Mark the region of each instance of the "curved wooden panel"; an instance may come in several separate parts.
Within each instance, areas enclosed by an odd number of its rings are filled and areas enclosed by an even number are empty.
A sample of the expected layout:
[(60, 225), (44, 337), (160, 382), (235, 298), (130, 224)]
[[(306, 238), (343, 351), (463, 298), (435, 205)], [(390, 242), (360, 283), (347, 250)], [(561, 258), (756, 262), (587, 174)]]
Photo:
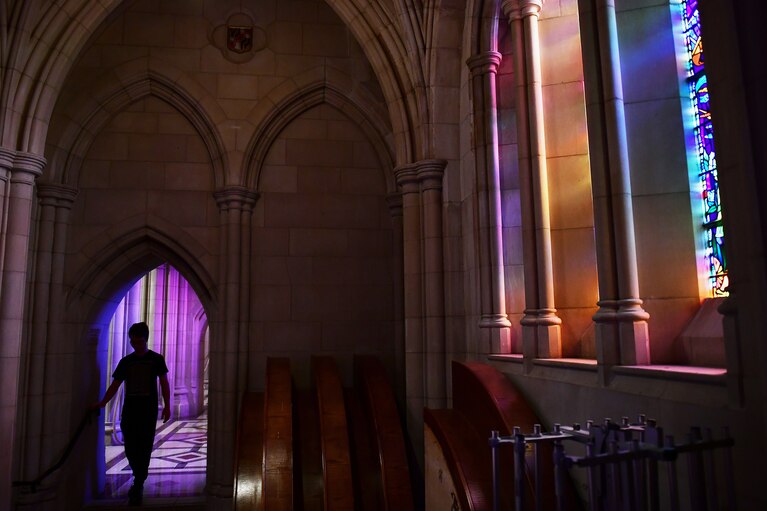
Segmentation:
[(293, 447), (292, 384), (289, 358), (267, 358), (266, 389), (264, 413), (263, 493), (264, 508), (270, 511), (291, 511), (293, 507)]
[(367, 511), (383, 511), (384, 504), (381, 475), (378, 451), (372, 426), (360, 397), (356, 391), (347, 389), (345, 393), (348, 424), (350, 435), (350, 456), (352, 465), (353, 481), (355, 493), (355, 504), (357, 509)]
[[(464, 363), (452, 361), (453, 408), (470, 419), (476, 429), (487, 441), (491, 431), (496, 430), (503, 436), (512, 435), (513, 427), (519, 426), (523, 433), (531, 433), (535, 424), (541, 424), (540, 420), (527, 401), (508, 378), (491, 366), (474, 362)], [(539, 458), (541, 462), (539, 469), (541, 493), (541, 509), (552, 509), (556, 508), (556, 497), (554, 489), (554, 466), (552, 462), (553, 452), (551, 443), (540, 444)], [(502, 446), (499, 452), (500, 457), (499, 472), (501, 500), (514, 503), (514, 490), (513, 483), (514, 472), (512, 447)], [(525, 457), (527, 467), (525, 500), (527, 509), (534, 509), (535, 502), (534, 491), (535, 456), (533, 450), (528, 450)], [(575, 496), (574, 487), (567, 489), (570, 509), (578, 509), (579, 503)]]
[[(431, 431), (441, 447), (457, 492), (456, 496), (462, 510), (481, 511), (490, 511), (492, 507), (492, 474), (489, 448), (483, 448), (486, 443), (473, 427), (470, 421), (462, 414), (453, 410), (438, 410), (424, 409), (424, 423)], [(510, 505), (501, 509), (513, 509)]]
[(294, 502), (295, 508), (305, 511), (323, 511), (324, 490), (322, 457), (318, 414), (316, 399), (316, 393), (309, 390), (297, 390), (294, 395), (295, 410), (294, 425), (295, 450), (294, 455), (294, 485), (295, 489)]
[(373, 431), (379, 459), (384, 509), (408, 511), (414, 508), (413, 494), (410, 482), (410, 474), (404, 434), (393, 391), (385, 369), (377, 358), (370, 356), (355, 356), (354, 360), (355, 386), (362, 400)]
[(264, 398), (264, 393), (246, 393), (243, 397), (236, 437), (235, 464), (234, 507), (236, 511), (246, 511), (263, 510), (263, 496), (262, 492), (263, 470)]
[(531, 432), (534, 425), (541, 422), (525, 399), (508, 378), (491, 366), (472, 362), (464, 363), (452, 361), (453, 408), (471, 417), (478, 431), (486, 431), (489, 439), (491, 429), (497, 430), (503, 435), (510, 435), (514, 426), (520, 426), (524, 432)]
[(324, 499), (325, 509), (329, 511), (352, 511), (354, 507), (354, 491), (349, 451), (349, 439), (343, 390), (339, 373), (334, 361), (328, 357), (312, 357), (312, 367), (317, 395), (318, 412), (320, 427), (323, 465)]

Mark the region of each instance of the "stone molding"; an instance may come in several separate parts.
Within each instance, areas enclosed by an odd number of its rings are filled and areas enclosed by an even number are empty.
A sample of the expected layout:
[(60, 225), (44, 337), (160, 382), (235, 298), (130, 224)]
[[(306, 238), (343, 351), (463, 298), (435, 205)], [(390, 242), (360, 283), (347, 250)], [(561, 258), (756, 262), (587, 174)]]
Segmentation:
[(213, 195), (221, 211), (233, 209), (239, 209), (247, 211), (251, 211), (260, 195), (259, 193), (242, 186), (229, 186), (216, 190)]
[(221, 134), (221, 126), (226, 120), (226, 116), (215, 98), (188, 74), (166, 62), (151, 57), (134, 60), (110, 70), (115, 79), (98, 82), (111, 85), (87, 90), (76, 99), (71, 110), (75, 113), (58, 139), (48, 142), (56, 147), (51, 159), (51, 170), (46, 177), (52, 181), (76, 182), (82, 164), (95, 138), (112, 119), (114, 115), (135, 101), (151, 96), (161, 99), (172, 106), (191, 123), (207, 148), (216, 186), (224, 186), (224, 170), (228, 165), (227, 153)]
[(485, 74), (497, 74), (498, 68), (502, 60), (502, 54), (496, 51), (488, 51), (473, 56), (467, 59), (466, 63), (470, 70), (472, 78)]
[[(245, 151), (244, 161), (245, 175), (242, 180), (253, 188), (258, 189), (261, 171), (267, 155), (273, 144), (285, 127), (302, 114), (311, 108), (325, 104), (335, 107), (347, 116), (360, 127), (375, 150), (382, 169), (392, 168), (394, 160), (394, 151), (392, 146), (386, 142), (386, 134), (390, 129), (371, 103), (366, 103), (363, 97), (342, 80), (329, 81), (326, 76), (316, 77), (307, 75), (308, 83), (301, 86), (295, 83), (295, 79), (287, 80), (273, 90), (273, 94), (280, 97), (272, 98), (273, 102), (262, 101), (264, 111), (259, 109), (259, 105), (248, 120), (256, 128)], [(388, 191), (394, 191), (394, 184), (389, 177), (387, 184)]]
[(53, 183), (40, 181), (36, 184), (37, 196), (41, 205), (54, 205), (64, 207), (71, 208), (78, 194), (78, 189), (70, 186), (58, 183)]

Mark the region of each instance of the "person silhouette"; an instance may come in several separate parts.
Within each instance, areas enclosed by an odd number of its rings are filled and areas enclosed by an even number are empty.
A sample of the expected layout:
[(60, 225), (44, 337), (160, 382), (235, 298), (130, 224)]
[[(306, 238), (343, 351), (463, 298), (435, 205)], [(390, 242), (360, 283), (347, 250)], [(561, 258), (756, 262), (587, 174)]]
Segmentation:
[(167, 377), (168, 369), (163, 356), (147, 348), (149, 329), (145, 322), (132, 324), (128, 332), (130, 343), (134, 351), (121, 359), (113, 374), (113, 380), (102, 399), (93, 405), (92, 409), (101, 409), (113, 398), (122, 383), (125, 382), (125, 393), (121, 416), (120, 424), (123, 435), (125, 453), (134, 476), (133, 484), (128, 493), (129, 505), (134, 506), (141, 505), (143, 497), (143, 488), (148, 472), (156, 427), (158, 399), (157, 380), (159, 378), (164, 405), (162, 413), (163, 424), (170, 419), (170, 392)]

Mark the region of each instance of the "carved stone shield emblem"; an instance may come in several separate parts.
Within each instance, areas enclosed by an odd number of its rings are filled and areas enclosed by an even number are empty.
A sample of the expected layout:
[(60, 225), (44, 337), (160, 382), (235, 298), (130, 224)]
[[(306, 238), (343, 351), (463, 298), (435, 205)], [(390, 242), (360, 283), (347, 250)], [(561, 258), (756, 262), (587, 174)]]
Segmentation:
[(236, 53), (245, 53), (250, 51), (253, 46), (253, 26), (227, 26), (227, 49)]

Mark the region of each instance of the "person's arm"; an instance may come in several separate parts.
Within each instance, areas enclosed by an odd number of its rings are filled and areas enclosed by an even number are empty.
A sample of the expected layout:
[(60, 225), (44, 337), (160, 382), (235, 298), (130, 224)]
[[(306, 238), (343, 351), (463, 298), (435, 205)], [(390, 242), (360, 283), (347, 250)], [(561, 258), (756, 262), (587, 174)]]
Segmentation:
[(112, 399), (119, 389), (120, 385), (123, 384), (121, 380), (114, 379), (110, 385), (101, 401), (93, 404), (91, 408), (95, 410), (97, 409), (104, 408), (108, 402)]
[(170, 396), (170, 392), (169, 385), (167, 377), (167, 373), (160, 375), (160, 382), (161, 388), (164, 404), (162, 415), (163, 423), (167, 422), (170, 418), (170, 411), (171, 407)]

